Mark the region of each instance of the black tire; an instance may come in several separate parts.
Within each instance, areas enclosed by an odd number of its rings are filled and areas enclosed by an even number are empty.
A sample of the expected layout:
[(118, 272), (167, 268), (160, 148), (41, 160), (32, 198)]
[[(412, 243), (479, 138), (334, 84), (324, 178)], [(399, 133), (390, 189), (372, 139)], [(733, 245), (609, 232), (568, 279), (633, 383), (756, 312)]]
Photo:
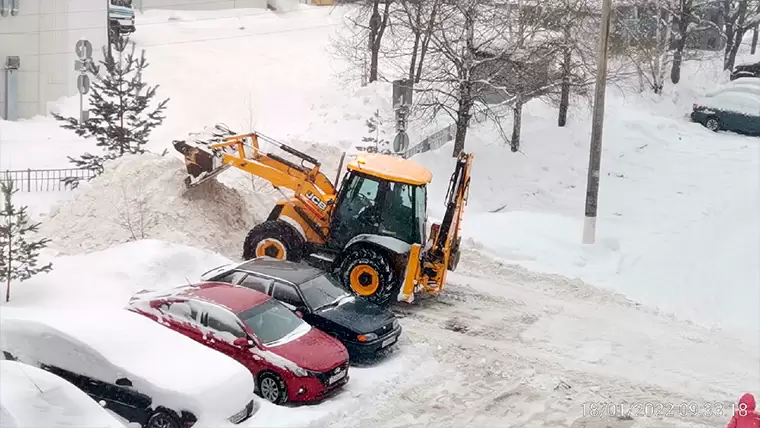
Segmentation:
[(339, 275), (344, 285), (358, 295), (380, 305), (387, 305), (398, 288), (395, 282), (395, 272), (387, 256), (379, 251), (368, 247), (361, 247), (349, 251), (343, 258), (339, 270)]
[(719, 121), (717, 117), (712, 116), (707, 118), (705, 122), (705, 127), (710, 130), (714, 132), (716, 132), (720, 131), (721, 127), (720, 121)]
[(180, 424), (177, 420), (176, 417), (169, 412), (165, 410), (156, 410), (149, 418), (144, 427), (145, 428), (180, 428)]
[(285, 404), (288, 400), (288, 393), (286, 384), (279, 375), (271, 372), (264, 372), (258, 376), (258, 394), (263, 398), (277, 405)]
[(247, 260), (264, 255), (276, 258), (297, 262), (302, 259), (305, 241), (301, 235), (290, 225), (280, 220), (269, 220), (255, 226), (249, 232), (245, 239), (243, 246), (243, 259)]

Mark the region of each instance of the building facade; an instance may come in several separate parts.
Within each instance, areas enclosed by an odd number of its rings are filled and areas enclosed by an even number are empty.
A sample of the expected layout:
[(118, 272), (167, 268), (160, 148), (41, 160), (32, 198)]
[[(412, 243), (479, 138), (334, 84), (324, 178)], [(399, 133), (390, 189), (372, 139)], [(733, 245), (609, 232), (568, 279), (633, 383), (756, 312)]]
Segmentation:
[(74, 71), (74, 63), (76, 59), (75, 46), (80, 37), (89, 40), (93, 46), (93, 57), (95, 61), (102, 59), (101, 49), (107, 42), (107, 2), (99, 0), (0, 0), (0, 8), (13, 2), (16, 8), (14, 13), (9, 6), (0, 11), (0, 118), (12, 120), (48, 114), (52, 103), (69, 96), (77, 95), (76, 77), (78, 73)]

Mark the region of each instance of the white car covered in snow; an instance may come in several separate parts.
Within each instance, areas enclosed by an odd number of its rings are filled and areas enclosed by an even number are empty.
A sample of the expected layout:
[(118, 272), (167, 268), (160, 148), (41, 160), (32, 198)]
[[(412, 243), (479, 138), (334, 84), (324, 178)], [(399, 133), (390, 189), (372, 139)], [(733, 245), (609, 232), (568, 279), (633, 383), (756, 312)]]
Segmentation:
[(129, 422), (135, 422), (146, 428), (189, 428), (195, 425), (213, 427), (239, 423), (251, 417), (260, 408), (254, 393), (253, 377), (246, 368), (229, 357), (202, 346), (137, 314), (121, 309), (89, 311), (31, 311), (5, 307), (0, 315), (0, 349), (6, 357), (43, 368), (69, 381), (104, 406)]
[(39, 427), (52, 428), (122, 428), (125, 426), (112, 416), (86, 394), (67, 381), (51, 373), (29, 365), (14, 361), (0, 360), (0, 428), (35, 428)]

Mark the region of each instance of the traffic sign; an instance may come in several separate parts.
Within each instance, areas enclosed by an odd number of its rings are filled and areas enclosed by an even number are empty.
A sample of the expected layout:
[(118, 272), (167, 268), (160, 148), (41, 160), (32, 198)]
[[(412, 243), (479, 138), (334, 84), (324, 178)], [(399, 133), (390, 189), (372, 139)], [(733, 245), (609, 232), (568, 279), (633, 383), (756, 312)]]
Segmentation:
[(400, 131), (395, 137), (393, 143), (393, 148), (396, 153), (402, 152), (407, 149), (410, 143), (409, 136), (404, 131)]
[(90, 86), (90, 80), (88, 75), (86, 74), (80, 74), (77, 78), (77, 86), (80, 94), (86, 94), (89, 92)]
[(84, 39), (80, 39), (76, 44), (75, 49), (76, 54), (83, 61), (91, 58), (93, 49), (91, 44), (88, 40)]

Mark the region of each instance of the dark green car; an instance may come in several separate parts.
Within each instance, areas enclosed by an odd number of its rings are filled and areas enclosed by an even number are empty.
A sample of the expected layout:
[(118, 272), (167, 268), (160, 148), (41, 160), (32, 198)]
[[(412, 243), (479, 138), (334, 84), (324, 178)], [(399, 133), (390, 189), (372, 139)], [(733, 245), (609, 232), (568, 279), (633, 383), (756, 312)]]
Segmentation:
[(721, 130), (732, 131), (743, 134), (760, 136), (760, 87), (748, 86), (740, 88), (734, 87), (709, 94), (693, 105), (693, 110), (691, 114), (691, 120), (700, 123), (709, 129), (716, 132)]

